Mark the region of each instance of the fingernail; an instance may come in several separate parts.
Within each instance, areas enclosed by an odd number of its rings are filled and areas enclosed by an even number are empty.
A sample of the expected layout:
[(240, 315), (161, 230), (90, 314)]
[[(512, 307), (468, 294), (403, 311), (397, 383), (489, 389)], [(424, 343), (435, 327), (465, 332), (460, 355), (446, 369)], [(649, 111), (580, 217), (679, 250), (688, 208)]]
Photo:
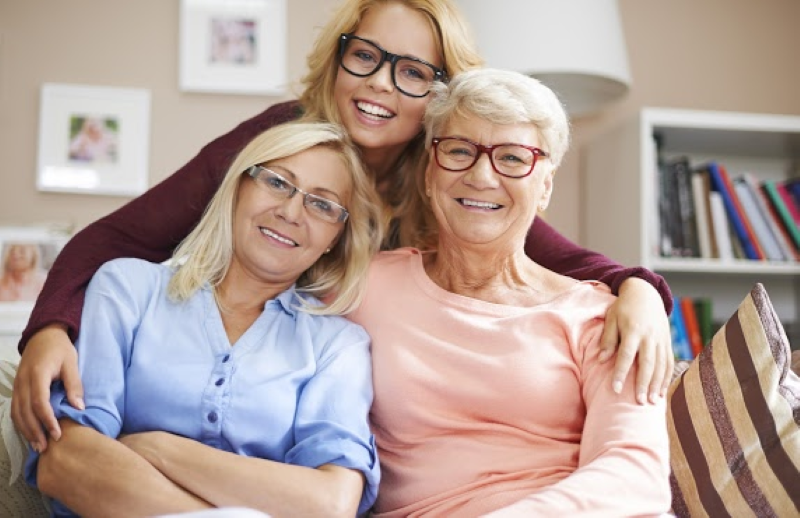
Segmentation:
[(622, 389), (622, 382), (620, 381), (614, 381), (612, 387), (613, 391), (618, 394), (621, 393)]
[(83, 399), (84, 398), (77, 398), (77, 404), (79, 409), (81, 410), (85, 410), (85, 403)]
[(638, 403), (642, 405), (644, 405), (646, 401), (646, 394), (643, 392), (641, 392), (637, 394), (636, 398)]
[(605, 362), (603, 361), (607, 360), (610, 355), (610, 351), (606, 349), (601, 351), (598, 357), (599, 362)]
[(652, 403), (656, 403), (657, 399), (659, 398), (659, 394), (655, 392), (652, 392), (649, 397), (650, 402)]
[(31, 443), (31, 447), (35, 453), (36, 452), (37, 454), (41, 453), (40, 450), (38, 443)]

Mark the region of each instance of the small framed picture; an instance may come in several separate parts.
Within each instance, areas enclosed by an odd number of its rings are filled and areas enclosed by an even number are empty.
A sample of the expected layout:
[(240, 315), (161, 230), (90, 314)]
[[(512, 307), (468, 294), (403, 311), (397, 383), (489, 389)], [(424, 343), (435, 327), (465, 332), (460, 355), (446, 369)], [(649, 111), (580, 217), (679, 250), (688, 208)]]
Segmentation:
[(72, 192), (104, 195), (135, 196), (144, 192), (148, 185), (150, 105), (149, 90), (57, 84), (43, 84), (41, 94), (38, 159), (37, 188), (41, 191)]
[(287, 86), (286, 56), (287, 18), (286, 0), (229, 0), (211, 3), (207, 0), (181, 0), (180, 19), (180, 55), (179, 82), (181, 90), (188, 91), (237, 94), (280, 95), (286, 92)]
[(68, 239), (67, 235), (44, 228), (32, 227), (0, 227), (0, 333), (20, 333), (27, 323), (30, 313), (56, 257)]

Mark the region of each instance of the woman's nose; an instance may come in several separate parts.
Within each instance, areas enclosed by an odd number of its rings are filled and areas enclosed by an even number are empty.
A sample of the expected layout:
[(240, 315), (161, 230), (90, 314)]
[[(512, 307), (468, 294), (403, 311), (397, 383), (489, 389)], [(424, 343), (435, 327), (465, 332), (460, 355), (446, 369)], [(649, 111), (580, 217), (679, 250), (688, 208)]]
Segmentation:
[(489, 153), (481, 153), (478, 159), (468, 171), (464, 177), (464, 181), (475, 188), (493, 188), (497, 186), (499, 182), (498, 176), (493, 167)]
[(367, 85), (375, 91), (382, 92), (391, 92), (394, 88), (392, 77), (392, 65), (389, 61), (385, 61), (375, 73), (367, 77)]
[(305, 210), (304, 203), (304, 195), (297, 191), (291, 197), (283, 199), (278, 207), (277, 214), (286, 221), (290, 223), (296, 223), (302, 219)]

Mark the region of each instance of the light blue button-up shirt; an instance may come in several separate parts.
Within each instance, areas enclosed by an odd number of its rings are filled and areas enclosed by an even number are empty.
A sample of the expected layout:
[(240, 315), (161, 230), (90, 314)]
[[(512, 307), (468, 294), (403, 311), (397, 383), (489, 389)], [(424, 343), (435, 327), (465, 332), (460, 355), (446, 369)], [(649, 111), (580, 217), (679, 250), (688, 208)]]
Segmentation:
[[(310, 467), (332, 464), (362, 471), (367, 481), (358, 512), (366, 511), (374, 503), (380, 476), (379, 466), (367, 418), (372, 399), (370, 340), (363, 328), (341, 317), (311, 315), (297, 309), (297, 294), (293, 287), (266, 303), (262, 314), (231, 348), (211, 289), (201, 289), (189, 300), (178, 304), (167, 297), (167, 286), (173, 272), (169, 267), (134, 259), (117, 259), (105, 264), (93, 278), (87, 290), (77, 348), (87, 410), (79, 412), (68, 403), (61, 383), (54, 384), (51, 399), (57, 418), (67, 417), (111, 437), (161, 429), (228, 452)], [(38, 455), (32, 451), (26, 469), (27, 480), (35, 486)], [(68, 510), (57, 504), (56, 515)]]

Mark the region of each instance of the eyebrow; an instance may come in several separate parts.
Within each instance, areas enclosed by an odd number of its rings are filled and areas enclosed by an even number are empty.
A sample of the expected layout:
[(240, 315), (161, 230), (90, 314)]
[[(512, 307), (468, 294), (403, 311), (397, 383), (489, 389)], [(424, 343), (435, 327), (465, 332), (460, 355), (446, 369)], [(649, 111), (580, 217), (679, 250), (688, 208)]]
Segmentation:
[(354, 32), (353, 35), (365, 40), (393, 54), (397, 55), (401, 57), (405, 57), (415, 59), (432, 65), (435, 67), (443, 70), (445, 66), (441, 65), (437, 65), (432, 61), (413, 54), (395, 53), (385, 47), (385, 45), (381, 44), (370, 38), (365, 37), (358, 34)]
[[(288, 176), (293, 183), (297, 183), (297, 176), (289, 169), (283, 166), (275, 164), (276, 165), (264, 164), (262, 167), (273, 170), (282, 176)], [(324, 187), (313, 187), (310, 189), (302, 189), (312, 194), (318, 195), (321, 193), (328, 193), (336, 198), (337, 203), (343, 203), (342, 197), (336, 192)]]

